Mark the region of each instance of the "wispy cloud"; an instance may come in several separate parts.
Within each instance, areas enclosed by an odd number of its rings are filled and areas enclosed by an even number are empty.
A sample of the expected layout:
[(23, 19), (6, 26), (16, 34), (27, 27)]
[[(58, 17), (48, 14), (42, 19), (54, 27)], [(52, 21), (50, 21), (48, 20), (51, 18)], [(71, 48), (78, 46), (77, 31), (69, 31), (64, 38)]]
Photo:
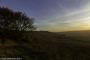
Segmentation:
[[(79, 0), (81, 1), (77, 0), (76, 5), (77, 3), (79, 7), (73, 6), (72, 5), (70, 9), (69, 5), (68, 7), (62, 4), (58, 4), (60, 9), (62, 9), (62, 12), (64, 12), (62, 15), (58, 12), (60, 11), (57, 11), (58, 13), (50, 18), (49, 18), (46, 20), (44, 20), (40, 22), (37, 24), (40, 28), (42, 30), (57, 31), (61, 31), (76, 30), (81, 30), (90, 29), (89, 26), (90, 28), (90, 23), (89, 25), (90, 21), (90, 6), (89, 8), (90, 4), (90, 0)], [(66, 0), (70, 3), (72, 4), (75, 2), (70, 2), (71, 0), (70, 1), (69, 0)], [(66, 2), (65, 4), (67, 5)]]

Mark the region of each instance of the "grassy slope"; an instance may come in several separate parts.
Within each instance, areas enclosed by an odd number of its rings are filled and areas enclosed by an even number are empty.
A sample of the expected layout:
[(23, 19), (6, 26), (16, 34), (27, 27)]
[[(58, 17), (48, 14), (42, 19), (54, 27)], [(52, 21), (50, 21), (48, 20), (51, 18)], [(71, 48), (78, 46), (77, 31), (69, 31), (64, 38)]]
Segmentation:
[(53, 33), (46, 32), (48, 33), (44, 32), (34, 32), (33, 35), (32, 45), (32, 49), (33, 53), (32, 51), (32, 56), (34, 60), (36, 59), (37, 60), (90, 60), (90, 51), (89, 53), (90, 49), (90, 45), (89, 40), (87, 41), (86, 42), (87, 38), (86, 40), (84, 39), (83, 41), (81, 37), (84, 37), (82, 36), (78, 36), (77, 38), (77, 35), (75, 35), (71, 36), (71, 35), (67, 33), (66, 35), (62, 34), (64, 35)]
[[(29, 41), (30, 42), (17, 42), (9, 40), (6, 41), (4, 45), (0, 45), (0, 57), (22, 57), (26, 59), (24, 60), (90, 60), (90, 46), (89, 39), (90, 39), (89, 37), (87, 41), (87, 37), (88, 37), (90, 36), (84, 33), (85, 36), (83, 37), (84, 36), (80, 36), (82, 35), (84, 35), (80, 33), (81, 35), (80, 35), (77, 34), (76, 36), (75, 32), (71, 32), (74, 33), (70, 35), (70, 33), (66, 33), (66, 32), (62, 34), (48, 32), (44, 32), (40, 31), (42, 32), (28, 32), (24, 33), (27, 34)], [(84, 38), (83, 40), (81, 39)]]

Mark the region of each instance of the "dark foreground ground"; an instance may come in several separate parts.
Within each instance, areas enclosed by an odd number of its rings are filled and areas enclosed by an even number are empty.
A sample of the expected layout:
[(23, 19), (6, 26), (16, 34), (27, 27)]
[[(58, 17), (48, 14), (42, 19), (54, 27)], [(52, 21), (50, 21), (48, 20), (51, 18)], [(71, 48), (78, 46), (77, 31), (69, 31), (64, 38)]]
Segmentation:
[(8, 40), (2, 45), (1, 43), (0, 46), (0, 55), (1, 59), (3, 57), (7, 58), (8, 57), (17, 57), (15, 58), (19, 57), (24, 59), (22, 60), (90, 60), (90, 33), (89, 31), (75, 32), (68, 32), (58, 33), (44, 32), (40, 31), (42, 32), (31, 32), (33, 33), (29, 32), (27, 33), (29, 41), (30, 42), (20, 42), (18, 43), (14, 41)]
[(34, 38), (32, 42), (32, 60), (90, 60), (90, 40), (89, 42), (90, 38), (90, 35), (87, 35), (87, 32), (82, 33), (80, 32), (72, 32), (58, 33), (60, 34), (56, 33), (49, 33), (45, 32), (41, 33), (40, 32), (36, 32), (34, 36)]

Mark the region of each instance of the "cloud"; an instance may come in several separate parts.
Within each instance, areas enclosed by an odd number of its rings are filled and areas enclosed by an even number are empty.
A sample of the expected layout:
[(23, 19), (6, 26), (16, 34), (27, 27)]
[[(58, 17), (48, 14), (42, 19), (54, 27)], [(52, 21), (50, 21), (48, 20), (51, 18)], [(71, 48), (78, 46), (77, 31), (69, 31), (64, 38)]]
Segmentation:
[[(59, 9), (62, 9), (62, 12), (65, 12), (61, 15), (59, 11), (56, 12), (59, 12), (50, 18), (48, 18), (45, 20), (41, 21), (36, 25), (42, 30), (57, 31), (62, 31), (77, 30), (81, 30), (90, 29), (89, 26), (90, 28), (90, 23), (89, 25), (90, 21), (89, 22), (90, 18), (90, 6), (89, 8), (90, 4), (90, 0), (77, 0), (76, 3), (79, 7), (73, 6), (68, 7), (70, 6), (67, 4), (65, 2), (66, 5), (61, 4), (57, 4), (59, 5)], [(72, 0), (68, 0), (69, 2), (67, 2), (72, 4), (75, 2), (70, 2)], [(65, 6), (67, 5), (68, 5), (69, 6)]]

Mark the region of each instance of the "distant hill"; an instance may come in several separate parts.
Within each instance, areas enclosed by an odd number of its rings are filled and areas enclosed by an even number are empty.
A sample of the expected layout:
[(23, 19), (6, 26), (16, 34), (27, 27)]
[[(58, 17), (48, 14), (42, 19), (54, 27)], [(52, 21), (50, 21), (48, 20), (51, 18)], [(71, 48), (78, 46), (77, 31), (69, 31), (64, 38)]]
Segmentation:
[(63, 34), (74, 35), (89, 35), (90, 34), (90, 30), (83, 30), (79, 31), (71, 31), (61, 32), (57, 32), (55, 33)]

